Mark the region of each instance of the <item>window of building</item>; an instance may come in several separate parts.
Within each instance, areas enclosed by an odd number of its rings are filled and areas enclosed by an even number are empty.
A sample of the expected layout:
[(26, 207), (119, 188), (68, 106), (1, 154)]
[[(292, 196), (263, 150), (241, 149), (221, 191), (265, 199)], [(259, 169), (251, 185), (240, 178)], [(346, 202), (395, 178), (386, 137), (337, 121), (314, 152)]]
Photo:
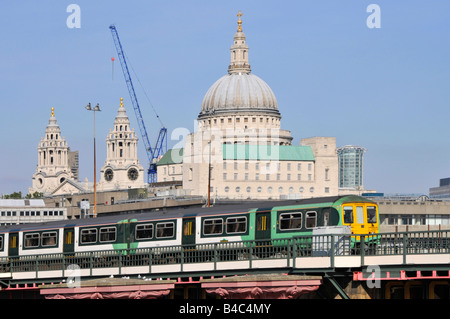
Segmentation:
[(251, 188), (249, 185), (246, 189), (246, 190), (249, 194), (251, 192)]
[(235, 192), (238, 193), (240, 192), (240, 187), (239, 186), (235, 188)]
[(330, 191), (329, 187), (325, 187), (325, 191), (324, 189), (325, 193), (329, 193)]
[(226, 190), (224, 191), (228, 193), (229, 191), (229, 187), (227, 185), (224, 190)]

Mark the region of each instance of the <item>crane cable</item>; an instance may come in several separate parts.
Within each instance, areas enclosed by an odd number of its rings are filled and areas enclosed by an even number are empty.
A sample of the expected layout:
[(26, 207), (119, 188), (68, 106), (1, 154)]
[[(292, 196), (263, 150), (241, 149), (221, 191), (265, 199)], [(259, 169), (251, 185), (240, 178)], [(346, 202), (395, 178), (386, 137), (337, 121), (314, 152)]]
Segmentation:
[(123, 52), (124, 56), (127, 60), (128, 64), (133, 72), (144, 93), (144, 94), (153, 110), (162, 127), (165, 127), (156, 110), (149, 98), (139, 78), (132, 65), (130, 60), (126, 54), (127, 53)]

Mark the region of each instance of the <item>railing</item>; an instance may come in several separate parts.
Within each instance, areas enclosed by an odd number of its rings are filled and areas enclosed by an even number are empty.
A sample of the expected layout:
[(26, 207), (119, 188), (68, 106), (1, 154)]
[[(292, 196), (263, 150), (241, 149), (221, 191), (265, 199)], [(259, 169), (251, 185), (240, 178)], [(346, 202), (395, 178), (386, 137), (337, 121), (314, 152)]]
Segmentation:
[[(406, 257), (410, 255), (445, 254), (450, 254), (450, 231), (424, 231), (422, 232), (384, 233), (373, 235), (349, 235), (337, 234), (304, 236), (287, 239), (276, 239), (260, 241), (223, 242), (211, 244), (201, 244), (185, 246), (175, 246), (87, 252), (53, 254), (0, 258), (0, 275), (8, 273), (33, 273), (36, 279), (43, 272), (60, 271), (62, 277), (66, 276), (69, 265), (75, 265), (82, 271), (92, 276), (98, 269), (119, 269), (116, 273), (123, 274), (126, 268), (135, 267), (139, 268), (139, 273), (167, 272), (176, 271), (180, 272), (187, 271), (190, 265), (205, 265), (206, 269), (213, 271), (223, 269), (224, 264), (231, 262), (247, 269), (260, 268), (264, 267), (263, 261), (271, 260), (280, 262), (274, 266), (266, 262), (268, 268), (273, 267), (295, 268), (305, 258), (328, 257), (332, 268), (337, 257), (360, 256), (362, 266), (365, 257), (374, 256), (403, 256), (403, 263), (406, 263)], [(172, 271), (170, 265), (178, 265)]]

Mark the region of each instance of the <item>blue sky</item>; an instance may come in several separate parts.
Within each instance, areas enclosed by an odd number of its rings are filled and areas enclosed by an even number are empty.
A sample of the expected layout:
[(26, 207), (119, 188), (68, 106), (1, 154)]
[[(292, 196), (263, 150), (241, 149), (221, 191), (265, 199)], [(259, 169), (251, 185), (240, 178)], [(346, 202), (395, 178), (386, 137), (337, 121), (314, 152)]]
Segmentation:
[[(87, 103), (100, 103), (102, 110), (96, 117), (97, 151), (97, 166), (102, 167), (106, 156), (106, 136), (113, 123), (122, 96), (133, 127), (139, 130), (109, 29), (110, 23), (116, 25), (125, 51), (146, 92), (169, 132), (181, 127), (193, 130), (204, 94), (217, 79), (226, 73), (239, 9), (243, 12), (243, 30), (246, 35), (252, 72), (266, 81), (275, 93), (282, 116), (282, 129), (291, 130), (296, 146), (304, 136), (335, 136), (338, 146), (350, 144), (366, 147), (364, 178), (366, 188), (388, 193), (428, 193), (428, 189), (438, 185), (440, 178), (450, 176), (450, 125), (449, 121), (450, 91), (450, 2), (433, 0), (390, 1), (384, 0), (232, 1), (185, 0), (161, 1), (114, 1), (56, 0), (24, 1), (2, 0), (0, 4), (0, 90), (1, 123), (0, 193), (28, 192), (37, 163), (37, 146), (44, 133), (52, 106), (62, 131), (71, 148), (80, 152), (80, 180), (93, 179), (92, 113), (83, 109)], [(133, 79), (152, 145), (161, 126), (133, 73)], [(381, 8), (381, 29), (371, 29), (366, 26), (367, 6), (373, 3)], [(79, 5), (81, 12), (81, 28), (68, 28), (66, 22), (69, 14), (66, 10), (71, 3)], [(148, 165), (141, 140), (139, 156), (143, 166)], [(116, 56), (113, 79), (111, 59)], [(175, 145), (179, 139), (169, 140), (169, 147)]]

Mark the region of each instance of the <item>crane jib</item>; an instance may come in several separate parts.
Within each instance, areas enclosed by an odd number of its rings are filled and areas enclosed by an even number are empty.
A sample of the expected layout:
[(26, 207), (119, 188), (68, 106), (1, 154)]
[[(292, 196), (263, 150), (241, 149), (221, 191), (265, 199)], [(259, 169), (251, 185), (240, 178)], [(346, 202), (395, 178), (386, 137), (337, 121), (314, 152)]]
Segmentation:
[[(155, 147), (152, 148), (150, 142), (138, 102), (134, 88), (128, 68), (126, 61), (124, 52), (115, 26), (111, 25), (110, 27), (116, 49), (130, 96), (131, 98), (138, 124), (149, 162), (149, 166), (147, 180), (150, 183), (157, 182), (157, 173), (154, 167), (155, 163), (159, 156), (164, 154), (167, 150), (167, 130), (164, 126), (160, 130)], [(159, 119), (158, 115), (155, 116)]]

